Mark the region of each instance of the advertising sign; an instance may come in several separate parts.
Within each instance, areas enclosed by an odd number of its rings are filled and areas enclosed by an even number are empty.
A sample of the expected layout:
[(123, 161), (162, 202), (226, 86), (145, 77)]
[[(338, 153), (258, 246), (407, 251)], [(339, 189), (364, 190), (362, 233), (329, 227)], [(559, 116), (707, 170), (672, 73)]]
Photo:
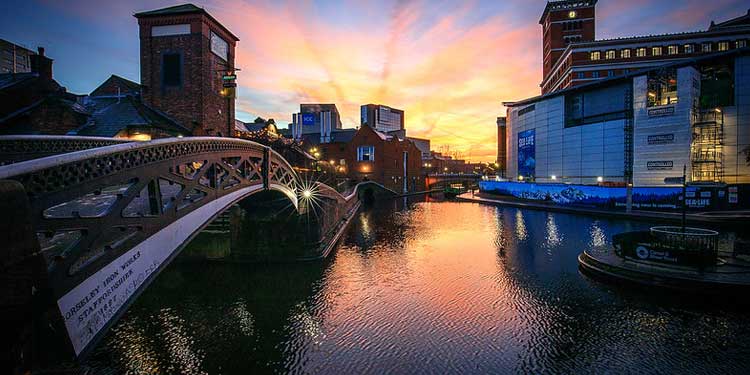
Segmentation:
[(535, 176), (535, 128), (518, 133), (518, 153), (517, 151), (518, 159), (518, 174), (522, 176)]
[(647, 169), (650, 170), (672, 170), (673, 168), (673, 161), (647, 161)]
[(302, 113), (302, 125), (305, 126), (311, 126), (315, 124), (315, 114), (313, 113)]

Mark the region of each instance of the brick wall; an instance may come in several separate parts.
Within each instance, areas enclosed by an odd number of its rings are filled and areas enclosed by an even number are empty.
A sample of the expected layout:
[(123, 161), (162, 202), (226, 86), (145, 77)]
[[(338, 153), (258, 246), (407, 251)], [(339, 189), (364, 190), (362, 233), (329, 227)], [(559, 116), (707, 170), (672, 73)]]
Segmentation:
[[(168, 114), (189, 129), (193, 129), (193, 135), (216, 135), (229, 136), (233, 134), (230, 124), (234, 124), (234, 100), (228, 100), (220, 94), (222, 86), (221, 71), (234, 69), (234, 50), (237, 42), (217, 24), (203, 14), (191, 14), (157, 17), (139, 18), (141, 41), (141, 81), (143, 85), (143, 98), (145, 103)], [(162, 85), (162, 55), (175, 52), (181, 56), (182, 66), (181, 85), (170, 87)], [(190, 34), (151, 37), (151, 27), (158, 25), (172, 25), (175, 24), (190, 24)], [(210, 35), (211, 31), (221, 36), (229, 45), (228, 61), (224, 61), (210, 51)]]

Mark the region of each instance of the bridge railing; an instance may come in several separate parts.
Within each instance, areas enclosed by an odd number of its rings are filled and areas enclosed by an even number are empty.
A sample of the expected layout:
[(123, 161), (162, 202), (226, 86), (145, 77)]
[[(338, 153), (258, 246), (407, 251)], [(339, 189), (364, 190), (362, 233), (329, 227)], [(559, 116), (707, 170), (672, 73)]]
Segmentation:
[(119, 144), (133, 142), (131, 140), (99, 137), (60, 136), (38, 135), (25, 135), (21, 136), (0, 136), (0, 166), (48, 156), (68, 153), (95, 148)]

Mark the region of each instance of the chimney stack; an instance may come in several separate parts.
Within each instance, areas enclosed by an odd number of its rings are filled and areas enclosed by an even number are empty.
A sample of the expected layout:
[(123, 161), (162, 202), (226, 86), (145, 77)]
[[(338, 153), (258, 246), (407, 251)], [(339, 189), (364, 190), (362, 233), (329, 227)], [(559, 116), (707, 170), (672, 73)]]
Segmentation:
[(42, 47), (38, 47), (38, 54), (30, 55), (31, 72), (39, 74), (40, 77), (48, 80), (52, 80), (52, 66), (53, 60), (45, 56), (45, 49)]

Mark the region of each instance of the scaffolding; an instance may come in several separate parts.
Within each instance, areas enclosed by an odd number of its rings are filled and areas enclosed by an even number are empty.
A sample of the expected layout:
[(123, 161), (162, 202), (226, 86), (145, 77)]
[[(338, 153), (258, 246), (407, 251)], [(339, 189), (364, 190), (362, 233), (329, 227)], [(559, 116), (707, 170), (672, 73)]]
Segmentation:
[(715, 183), (719, 183), (723, 182), (724, 173), (723, 166), (723, 114), (719, 108), (714, 109), (702, 109), (694, 111), (694, 118), (692, 130), (691, 156), (692, 174), (692, 182)]

